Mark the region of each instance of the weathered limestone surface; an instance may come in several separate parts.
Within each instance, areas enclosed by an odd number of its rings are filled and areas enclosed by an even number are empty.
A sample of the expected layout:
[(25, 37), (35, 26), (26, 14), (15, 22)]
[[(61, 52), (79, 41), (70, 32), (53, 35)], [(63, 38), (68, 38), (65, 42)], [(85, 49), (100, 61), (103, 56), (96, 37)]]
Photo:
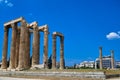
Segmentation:
[(24, 69), (24, 64), (25, 58), (24, 60), (25, 56), (24, 58), (25, 50), (25, 28), (27, 25), (25, 21), (26, 20), (22, 20), (21, 24), (21, 28), (20, 41), (20, 45), (19, 54), (19, 58), (18, 69)]
[(64, 62), (64, 38), (63, 35), (60, 39), (60, 45), (61, 43), (60, 50), (60, 69), (64, 69), (64, 65), (65, 67)]
[(17, 28), (17, 34), (16, 43), (16, 47), (15, 60), (15, 68), (19, 67), (18, 66), (19, 58), (19, 51), (20, 39), (20, 28)]
[(11, 23), (12, 29), (12, 40), (11, 45), (10, 58), (10, 63), (9, 68), (11, 69), (15, 69), (15, 56), (16, 50), (15, 52), (16, 48), (16, 38), (17, 34), (16, 36), (17, 31), (17, 27), (15, 23), (13, 23), (12, 25)]
[(29, 28), (25, 27), (26, 28), (25, 31), (25, 57), (24, 68), (28, 69), (29, 67), (30, 69), (30, 35)]
[(99, 47), (99, 51), (100, 57), (99, 55), (100, 65), (100, 69), (103, 69), (102, 62), (102, 47)]
[(1, 68), (3, 69), (7, 69), (7, 55), (8, 43), (8, 28), (6, 27), (4, 27), (4, 41), (3, 48), (2, 59), (2, 63)]
[(48, 66), (48, 27), (45, 27), (44, 32), (44, 66), (47, 70)]
[(40, 38), (39, 40), (40, 35), (39, 34), (38, 28), (35, 24), (35, 27), (33, 29), (33, 48), (32, 61), (32, 66), (35, 65), (39, 64), (39, 44)]
[(56, 37), (53, 33), (53, 43), (52, 41), (53, 45), (53, 49), (52, 60), (52, 69), (56, 69)]

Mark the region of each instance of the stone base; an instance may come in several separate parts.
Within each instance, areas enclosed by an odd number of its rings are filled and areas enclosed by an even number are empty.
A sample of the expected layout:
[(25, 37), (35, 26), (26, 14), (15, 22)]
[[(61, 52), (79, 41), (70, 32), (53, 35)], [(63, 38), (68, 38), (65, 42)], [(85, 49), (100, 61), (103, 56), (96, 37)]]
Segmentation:
[(16, 71), (16, 69), (7, 68), (7, 71)]
[(11, 71), (11, 68), (7, 68), (8, 71)]
[(57, 68), (52, 68), (52, 70), (57, 70)]
[(11, 69), (11, 71), (16, 71), (16, 69)]
[(34, 65), (29, 69), (35, 70), (40, 69), (44, 69), (44, 64), (40, 64), (42, 65)]
[(7, 71), (7, 69), (1, 69), (0, 67), (0, 71)]
[(101, 80), (105, 80), (106, 76), (104, 73), (105, 72), (66, 72), (60, 71), (62, 72), (58, 71), (59, 72), (55, 71), (56, 72), (52, 71), (39, 71), (41, 72), (35, 71), (23, 71), (19, 72), (21, 71), (16, 72), (6, 71), (7, 72), (0, 71), (0, 76), (27, 76), (36, 77), (40, 76), (47, 77), (45, 76), (58, 77), (70, 77), (85, 78), (93, 78), (94, 80), (99, 79)]
[(18, 68), (20, 67), (16, 68), (16, 71), (23, 71), (25, 69), (23, 68)]

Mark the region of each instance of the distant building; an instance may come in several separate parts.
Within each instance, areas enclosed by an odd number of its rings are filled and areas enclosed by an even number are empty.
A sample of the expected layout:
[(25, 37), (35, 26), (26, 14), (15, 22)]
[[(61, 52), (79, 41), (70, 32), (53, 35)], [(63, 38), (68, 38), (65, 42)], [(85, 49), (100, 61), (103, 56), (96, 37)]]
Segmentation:
[(115, 64), (116, 64), (116, 68), (120, 68), (120, 61), (116, 61)]
[(83, 68), (81, 67), (88, 68), (94, 68), (94, 66), (95, 62), (93, 61), (85, 61), (81, 62), (81, 63), (76, 65), (76, 68)]
[[(112, 60), (111, 56), (105, 56), (103, 57), (102, 58), (102, 67), (108, 69), (106, 68), (111, 68), (112, 67), (111, 62), (111, 58)], [(95, 62), (95, 67), (96, 69), (100, 67), (100, 64), (99, 66), (100, 62), (100, 59), (98, 57)], [(115, 65), (114, 66), (115, 68)]]

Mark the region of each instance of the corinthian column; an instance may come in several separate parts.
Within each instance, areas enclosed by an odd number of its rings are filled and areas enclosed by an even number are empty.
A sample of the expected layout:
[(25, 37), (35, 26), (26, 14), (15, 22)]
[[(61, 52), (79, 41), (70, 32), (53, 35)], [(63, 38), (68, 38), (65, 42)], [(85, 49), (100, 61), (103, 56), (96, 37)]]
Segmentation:
[(15, 24), (11, 24), (12, 28), (12, 39), (11, 46), (10, 59), (10, 63), (9, 68), (11, 69), (15, 69), (15, 55), (16, 51), (15, 53), (16, 47), (16, 36), (17, 28), (17, 24), (13, 23)]
[(111, 68), (114, 69), (114, 52), (115, 51), (111, 50)]
[(53, 49), (52, 58), (52, 69), (56, 69), (56, 35), (53, 34), (53, 43), (52, 41), (53, 45)]
[(25, 52), (25, 28), (27, 25), (25, 21), (26, 20), (22, 20), (21, 22), (21, 26), (20, 29), (21, 27), (20, 36), (20, 40), (19, 53), (19, 59), (18, 68), (16, 69), (20, 70), (24, 69), (24, 62), (25, 58), (24, 60), (25, 56), (24, 58)]
[(7, 69), (7, 55), (8, 43), (8, 28), (6, 27), (4, 27), (4, 39), (3, 48), (2, 59), (2, 63), (1, 68), (3, 69)]
[(25, 36), (25, 58), (24, 67), (26, 68), (30, 68), (30, 35), (29, 28), (26, 27), (25, 33), (26, 31)]
[(19, 51), (20, 39), (20, 28), (17, 28), (17, 35), (16, 44), (16, 48), (15, 61), (15, 68), (19, 67), (18, 66), (19, 55)]
[(102, 47), (99, 47), (99, 52), (100, 56), (99, 54), (100, 65), (100, 69), (103, 69), (102, 62)]
[(44, 67), (47, 68), (48, 68), (48, 27), (46, 27), (44, 31)]
[(39, 34), (38, 27), (36, 25), (33, 29), (33, 48), (32, 61), (32, 66), (35, 65), (39, 64), (39, 42), (40, 40), (39, 39), (40, 35)]
[(61, 44), (60, 49), (60, 69), (64, 69), (64, 37), (62, 35), (60, 38), (60, 46)]

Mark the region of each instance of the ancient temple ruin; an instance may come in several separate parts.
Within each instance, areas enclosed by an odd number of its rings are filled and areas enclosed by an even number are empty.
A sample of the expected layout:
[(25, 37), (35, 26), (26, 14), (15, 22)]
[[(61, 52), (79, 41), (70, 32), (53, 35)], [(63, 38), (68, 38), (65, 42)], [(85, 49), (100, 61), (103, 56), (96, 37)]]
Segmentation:
[[(102, 52), (102, 47), (99, 47), (99, 68), (102, 69), (104, 68), (103, 65), (105, 62), (105, 59), (103, 59)], [(111, 58), (110, 56), (111, 60), (110, 63), (111, 61), (111, 69), (112, 69), (116, 68), (113, 66), (115, 65), (114, 62), (114, 51), (112, 49), (110, 52), (111, 54)], [(104, 60), (104, 63), (103, 62)]]
[[(39, 65), (39, 61), (40, 49), (39, 51), (40, 45), (40, 32), (43, 32), (44, 34), (44, 45), (43, 64), (45, 69), (48, 69), (48, 36), (49, 32), (48, 25), (38, 26), (38, 24), (37, 22), (33, 22), (29, 24), (27, 23), (23, 17), (20, 17), (20, 18), (13, 20), (10, 21), (4, 24), (4, 41), (3, 45), (2, 62), (1, 69), (5, 69), (9, 70), (13, 69), (18, 70), (28, 69), (35, 65)], [(60, 38), (60, 45), (61, 43), (60, 52), (60, 69), (64, 69), (64, 35), (61, 33), (57, 32), (53, 32), (53, 45), (52, 62), (52, 69), (55, 69), (56, 67), (56, 37), (59, 36)], [(8, 44), (8, 34), (10, 27), (12, 30), (12, 38), (10, 52), (10, 60), (9, 67), (7, 66)], [(33, 34), (32, 51), (32, 62), (30, 59), (30, 35)], [(19, 27), (18, 23), (22, 23), (21, 24)]]

